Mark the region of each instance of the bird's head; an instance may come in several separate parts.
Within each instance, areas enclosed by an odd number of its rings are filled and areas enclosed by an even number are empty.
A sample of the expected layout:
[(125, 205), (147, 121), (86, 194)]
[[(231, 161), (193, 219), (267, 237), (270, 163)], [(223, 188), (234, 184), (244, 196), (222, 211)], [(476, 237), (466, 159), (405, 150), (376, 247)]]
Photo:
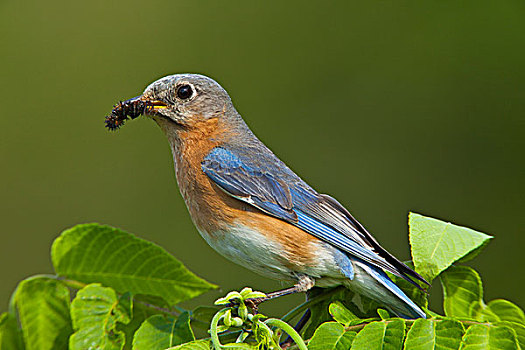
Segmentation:
[(230, 97), (224, 89), (216, 82), (212, 79), (202, 75), (194, 74), (177, 74), (164, 77), (150, 84), (139, 98), (142, 101), (146, 104), (145, 114), (151, 117), (162, 127), (190, 127), (196, 123), (222, 117), (233, 107)]

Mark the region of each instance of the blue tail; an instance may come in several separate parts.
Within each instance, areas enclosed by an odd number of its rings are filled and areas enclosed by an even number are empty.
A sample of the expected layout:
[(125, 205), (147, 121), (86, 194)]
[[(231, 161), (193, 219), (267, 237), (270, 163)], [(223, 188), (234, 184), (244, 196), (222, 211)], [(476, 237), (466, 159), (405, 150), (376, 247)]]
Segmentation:
[(398, 302), (394, 303), (387, 303), (389, 308), (400, 317), (408, 319), (422, 318), (426, 318), (426, 315), (421, 308), (416, 305), (388, 276), (385, 272), (377, 268), (375, 268), (363, 262), (361, 266), (365, 271), (398, 299)]

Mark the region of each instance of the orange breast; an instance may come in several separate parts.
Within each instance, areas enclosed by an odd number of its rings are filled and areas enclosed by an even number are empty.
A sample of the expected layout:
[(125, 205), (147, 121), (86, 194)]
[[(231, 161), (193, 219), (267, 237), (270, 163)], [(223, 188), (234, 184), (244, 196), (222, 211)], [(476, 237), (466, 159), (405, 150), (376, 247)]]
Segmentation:
[(200, 232), (205, 232), (212, 237), (216, 234), (227, 234), (228, 228), (234, 225), (244, 225), (255, 229), (267, 237), (270, 241), (274, 241), (283, 247), (283, 263), (298, 266), (308, 265), (316, 253), (311, 251), (312, 243), (318, 240), (304, 231), (284, 221), (266, 214), (254, 207), (230, 196), (213, 183), (201, 169), (201, 163), (206, 155), (215, 147), (219, 146), (233, 136), (229, 132), (225, 126), (220, 123), (218, 119), (212, 119), (198, 122), (186, 129), (178, 132), (176, 144), (172, 144), (176, 169), (176, 175), (180, 190), (194, 223)]
[(176, 177), (180, 190), (195, 224), (199, 230), (207, 232), (215, 232), (221, 229), (223, 223), (231, 222), (234, 218), (232, 211), (236, 206), (238, 210), (248, 210), (247, 206), (224, 193), (221, 189), (214, 185), (202, 170), (201, 163), (206, 155), (215, 147), (219, 146), (225, 141), (228, 134), (224, 126), (219, 123), (218, 118), (198, 122), (177, 133), (177, 139), (172, 145), (176, 171)]

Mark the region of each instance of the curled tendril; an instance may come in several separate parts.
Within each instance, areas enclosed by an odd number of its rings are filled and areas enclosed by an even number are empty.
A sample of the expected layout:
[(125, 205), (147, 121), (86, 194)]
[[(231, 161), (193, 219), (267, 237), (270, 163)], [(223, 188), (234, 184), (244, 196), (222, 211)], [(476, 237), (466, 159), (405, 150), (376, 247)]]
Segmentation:
[[(267, 296), (263, 293), (248, 288), (244, 288), (241, 292), (234, 291), (229, 293), (224, 297), (219, 299), (214, 303), (217, 305), (229, 305), (216, 313), (213, 318), (210, 325), (210, 331), (211, 341), (215, 349), (253, 349), (254, 342), (259, 347), (273, 349), (280, 349), (278, 342), (284, 332), (296, 343), (299, 350), (307, 350), (306, 344), (297, 331), (287, 323), (279, 319), (273, 318), (268, 318), (261, 314), (254, 315), (248, 312), (245, 301), (252, 298), (261, 298)], [(222, 344), (219, 338), (219, 334), (233, 328), (240, 329), (240, 333), (235, 343), (226, 344)], [(251, 343), (244, 342), (251, 339)]]

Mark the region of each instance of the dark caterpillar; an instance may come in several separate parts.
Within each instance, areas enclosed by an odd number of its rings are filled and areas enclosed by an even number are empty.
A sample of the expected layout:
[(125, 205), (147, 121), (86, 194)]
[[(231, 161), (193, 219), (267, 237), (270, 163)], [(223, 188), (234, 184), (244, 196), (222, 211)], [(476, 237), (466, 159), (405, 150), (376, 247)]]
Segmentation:
[(140, 97), (136, 97), (125, 101), (122, 101), (115, 105), (110, 115), (106, 116), (105, 121), (105, 127), (112, 131), (116, 130), (121, 127), (128, 118), (134, 119), (145, 113), (148, 103), (143, 101), (138, 98)]

